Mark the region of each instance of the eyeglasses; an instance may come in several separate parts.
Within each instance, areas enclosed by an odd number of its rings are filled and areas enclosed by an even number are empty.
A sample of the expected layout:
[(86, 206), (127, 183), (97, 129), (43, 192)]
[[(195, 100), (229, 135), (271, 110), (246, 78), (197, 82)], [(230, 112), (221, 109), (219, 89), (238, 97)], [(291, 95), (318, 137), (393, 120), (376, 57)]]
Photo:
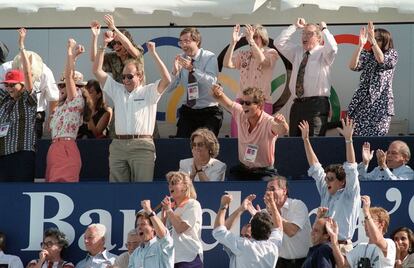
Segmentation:
[(52, 247), (54, 245), (59, 243), (55, 243), (51, 241), (46, 241), (48, 242), (41, 242), (40, 244), (41, 248), (45, 247), (48, 248)]
[(141, 243), (137, 242), (127, 242), (126, 244), (125, 242), (125, 247), (133, 246), (137, 246)]
[(189, 44), (194, 40), (188, 39), (183, 39), (185, 40), (180, 40), (178, 43), (180, 46), (184, 44)]
[(242, 105), (244, 105), (249, 106), (253, 104), (257, 104), (257, 102), (253, 101), (247, 101), (241, 100), (238, 102)]
[(66, 86), (66, 84), (62, 83), (63, 84), (59, 84), (57, 85), (59, 89), (64, 89)]
[(307, 32), (303, 31), (302, 34), (302, 36), (312, 37), (315, 33), (316, 32), (306, 31)]
[(192, 148), (198, 147), (199, 148), (203, 148), (205, 145), (205, 143), (203, 142), (192, 142), (191, 144)]
[(127, 80), (132, 80), (134, 78), (135, 74), (122, 74), (122, 80), (129, 79)]
[(7, 87), (14, 87), (19, 83), (4, 83), (4, 86)]
[(325, 176), (325, 181), (331, 182), (335, 180), (336, 178), (335, 177)]

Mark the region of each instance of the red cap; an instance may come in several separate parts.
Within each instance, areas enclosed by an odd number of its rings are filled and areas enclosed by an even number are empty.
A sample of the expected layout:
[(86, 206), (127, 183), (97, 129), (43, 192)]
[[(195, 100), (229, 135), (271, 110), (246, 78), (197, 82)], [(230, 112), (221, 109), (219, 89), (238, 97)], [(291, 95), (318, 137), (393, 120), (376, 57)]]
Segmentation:
[(4, 83), (24, 83), (25, 79), (24, 77), (24, 73), (21, 71), (17, 69), (13, 69), (13, 70), (8, 71), (5, 76), (5, 80), (1, 82)]

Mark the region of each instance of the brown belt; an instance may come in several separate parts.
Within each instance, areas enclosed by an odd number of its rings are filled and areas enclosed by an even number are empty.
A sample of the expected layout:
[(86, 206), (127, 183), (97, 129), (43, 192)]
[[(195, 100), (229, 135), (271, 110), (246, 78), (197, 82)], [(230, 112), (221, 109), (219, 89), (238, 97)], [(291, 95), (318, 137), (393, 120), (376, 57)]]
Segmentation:
[(352, 244), (352, 241), (348, 239), (349, 240), (338, 240), (338, 244), (344, 244), (345, 245)]
[(132, 139), (147, 138), (153, 138), (152, 135), (115, 135), (116, 139)]

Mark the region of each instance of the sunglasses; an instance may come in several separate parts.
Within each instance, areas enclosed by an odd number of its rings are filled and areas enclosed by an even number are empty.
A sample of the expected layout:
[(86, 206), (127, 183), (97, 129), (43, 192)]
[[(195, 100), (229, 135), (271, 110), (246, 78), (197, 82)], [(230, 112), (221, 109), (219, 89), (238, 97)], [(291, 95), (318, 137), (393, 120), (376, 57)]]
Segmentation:
[(333, 182), (336, 178), (327, 176), (325, 176), (325, 180), (329, 182)]
[(132, 80), (134, 78), (135, 74), (122, 74), (122, 79), (124, 80), (125, 79)]
[(249, 106), (253, 104), (257, 104), (257, 102), (251, 101), (247, 101), (241, 100), (238, 102), (242, 105), (244, 105)]

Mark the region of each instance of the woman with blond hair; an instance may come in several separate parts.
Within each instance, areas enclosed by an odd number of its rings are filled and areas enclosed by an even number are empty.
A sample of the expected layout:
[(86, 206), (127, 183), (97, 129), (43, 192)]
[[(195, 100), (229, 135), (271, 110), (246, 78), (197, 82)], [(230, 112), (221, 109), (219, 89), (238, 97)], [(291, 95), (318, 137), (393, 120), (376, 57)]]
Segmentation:
[(193, 132), (190, 139), (193, 158), (191, 158), (180, 160), (180, 171), (184, 172), (190, 175), (191, 180), (196, 181), (224, 181), (226, 169), (226, 164), (214, 158), (218, 155), (220, 146), (214, 133), (206, 128), (200, 128)]
[[(264, 111), (269, 114), (273, 114), (272, 108), (271, 87), (272, 76), (277, 60), (279, 56), (276, 50), (268, 47), (269, 43), (269, 39), (267, 31), (262, 25), (254, 25), (254, 26), (247, 24), (244, 29), (244, 35), (251, 49), (234, 52), (236, 45), (243, 35), (240, 32), (240, 25), (236, 25), (233, 29), (232, 38), (224, 57), (223, 66), (232, 69), (238, 69), (240, 72), (240, 90), (237, 94), (237, 103), (242, 97), (242, 90), (249, 87), (256, 87), (262, 90), (265, 94), (266, 102), (264, 105)], [(234, 118), (232, 118), (231, 127), (231, 133), (232, 137), (237, 137), (237, 127)]]
[(193, 183), (188, 174), (181, 172), (169, 172), (166, 176), (169, 186), (170, 196), (165, 197), (162, 203), (162, 218), (170, 232), (174, 241), (175, 253), (174, 267), (179, 268), (192, 267), (196, 268), (203, 267), (203, 252), (201, 236), (202, 218), (202, 211), (200, 203), (196, 200), (197, 196)]

